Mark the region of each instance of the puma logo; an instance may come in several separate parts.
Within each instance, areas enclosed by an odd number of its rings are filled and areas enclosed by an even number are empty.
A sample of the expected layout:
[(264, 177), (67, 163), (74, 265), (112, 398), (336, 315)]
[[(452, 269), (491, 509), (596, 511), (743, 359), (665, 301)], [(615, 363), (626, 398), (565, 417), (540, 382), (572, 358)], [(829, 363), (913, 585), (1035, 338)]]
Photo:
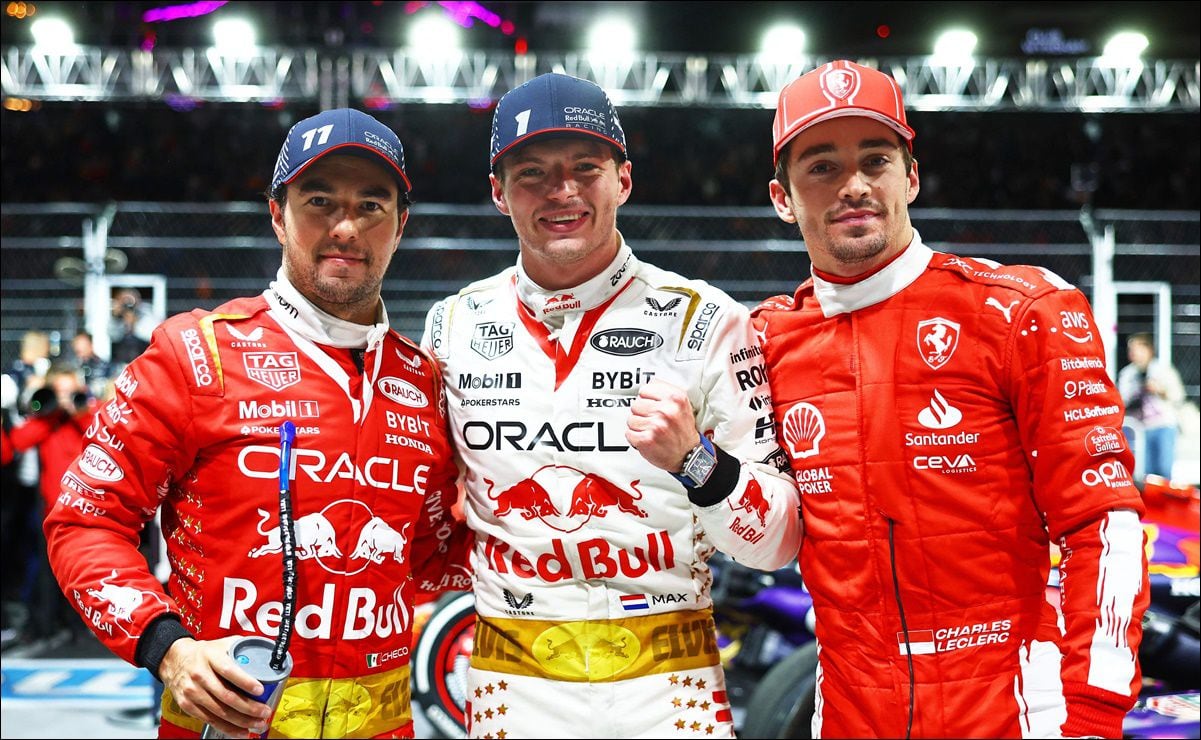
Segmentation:
[(990, 297), (986, 299), (985, 305), (989, 307), (995, 308), (1003, 314), (1007, 323), (1011, 323), (1011, 311), (1014, 305), (1018, 304), (1019, 300), (1012, 301), (1008, 306), (1004, 306), (994, 297)]

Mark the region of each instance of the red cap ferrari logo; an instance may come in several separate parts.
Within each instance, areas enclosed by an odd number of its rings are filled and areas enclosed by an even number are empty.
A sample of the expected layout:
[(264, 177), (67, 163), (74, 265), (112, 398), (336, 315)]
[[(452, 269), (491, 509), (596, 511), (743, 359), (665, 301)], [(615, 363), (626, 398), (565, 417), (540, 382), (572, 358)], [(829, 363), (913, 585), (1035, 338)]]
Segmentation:
[(842, 69), (832, 69), (821, 75), (821, 87), (829, 96), (836, 100), (845, 101), (858, 87), (856, 74), (852, 70)]

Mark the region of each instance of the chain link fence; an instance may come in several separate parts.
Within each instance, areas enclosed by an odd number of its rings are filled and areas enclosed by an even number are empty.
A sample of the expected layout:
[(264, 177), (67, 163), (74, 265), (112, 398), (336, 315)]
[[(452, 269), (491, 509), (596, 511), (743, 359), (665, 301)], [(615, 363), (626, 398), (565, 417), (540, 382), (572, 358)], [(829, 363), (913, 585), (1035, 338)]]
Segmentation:
[[(21, 336), (31, 329), (50, 333), (63, 357), (70, 357), (69, 338), (88, 325), (82, 285), (87, 274), (106, 273), (109, 285), (144, 286), (152, 291), (165, 287), (166, 296), (154, 296), (167, 315), (196, 308), (211, 309), (234, 297), (260, 293), (281, 261), (265, 203), (194, 204), (125, 202), (103, 206), (88, 204), (3, 204), (0, 208), (0, 254), (2, 258), (0, 352), (4, 368), (17, 357)], [(618, 226), (641, 258), (665, 268), (710, 281), (749, 306), (774, 294), (791, 293), (810, 271), (809, 260), (795, 227), (780, 222), (771, 208), (697, 208), (625, 205), (619, 213)], [(1111, 226), (1115, 239), (1113, 274), (1117, 289), (1117, 364), (1125, 364), (1125, 338), (1132, 332), (1155, 332), (1163, 295), (1171, 296), (1164, 320), (1171, 337), (1168, 352), (1183, 377), (1189, 397), (1196, 402), (1201, 381), (1201, 256), (1201, 218), (1197, 212), (1098, 210), (1088, 220), (1097, 231)], [(509, 220), (489, 205), (415, 204), (403, 241), (384, 283), (383, 295), (394, 326), (416, 340), (426, 311), (434, 301), (515, 262), (517, 245)], [(1052, 270), (1092, 295), (1093, 247), (1080, 212), (912, 209), (913, 222), (932, 248), (1009, 263), (1036, 264)]]

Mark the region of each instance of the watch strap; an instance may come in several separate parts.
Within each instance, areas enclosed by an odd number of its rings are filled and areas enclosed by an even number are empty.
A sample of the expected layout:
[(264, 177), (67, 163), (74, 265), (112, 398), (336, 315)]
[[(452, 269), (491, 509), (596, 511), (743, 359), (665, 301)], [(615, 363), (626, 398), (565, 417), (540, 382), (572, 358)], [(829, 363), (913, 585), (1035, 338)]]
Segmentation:
[(691, 504), (702, 507), (708, 507), (722, 502), (734, 492), (740, 478), (742, 465), (738, 459), (725, 451), (720, 446), (714, 445), (717, 461), (717, 466), (703, 487), (685, 487)]
[[(699, 443), (686, 454), (683, 463), (681, 473), (688, 468), (690, 463), (699, 450), (703, 449), (716, 459), (715, 447), (711, 440), (707, 438), (704, 434), (701, 434)], [(677, 473), (671, 473), (672, 476), (683, 485), (690, 490), (698, 487), (694, 481), (688, 476)]]

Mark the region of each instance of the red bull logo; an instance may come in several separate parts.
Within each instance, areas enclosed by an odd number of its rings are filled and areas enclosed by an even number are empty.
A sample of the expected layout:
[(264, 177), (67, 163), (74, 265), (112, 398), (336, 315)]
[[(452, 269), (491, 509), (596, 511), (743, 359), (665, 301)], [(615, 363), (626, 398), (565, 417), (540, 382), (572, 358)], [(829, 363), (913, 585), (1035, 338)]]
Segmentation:
[(578, 309), (582, 307), (582, 302), (571, 293), (565, 293), (552, 296), (546, 300), (542, 312), (544, 316), (553, 313), (561, 311)]
[(500, 574), (512, 574), (521, 578), (538, 578), (548, 583), (566, 580), (592, 579), (637, 578), (653, 571), (669, 570), (675, 567), (674, 550), (669, 534), (666, 530), (646, 534), (646, 547), (619, 548), (601, 536), (574, 543), (574, 557), (569, 559), (566, 545), (561, 538), (551, 538), (549, 551), (528, 555), (491, 536), (485, 542), (484, 555), (490, 567)]
[(492, 494), (494, 482), (485, 477), (484, 481), (488, 486), (487, 496), (497, 504), (495, 514), (499, 517), (506, 516), (516, 510), (520, 512), (522, 517), (527, 520), (549, 516), (559, 516), (559, 511), (550, 500), (549, 494), (543, 486), (533, 479), (523, 480), (494, 496)]
[[(325, 583), (322, 587), (319, 603), (297, 603), (295, 635), (303, 639), (338, 639), (350, 641), (372, 637), (385, 638), (404, 635), (411, 627), (411, 615), (398, 587), (381, 600), (372, 588), (352, 587), (347, 594), (338, 594), (339, 583)], [(227, 631), (233, 629), (274, 638), (278, 633), (282, 602), (277, 600), (260, 600), (255, 581), (227, 576), (224, 581), (219, 626)], [(344, 606), (346, 612), (337, 611)]]
[[(129, 637), (141, 636), (131, 633), (122, 622), (132, 627), (133, 614), (150, 597), (165, 606), (163, 599), (156, 593), (142, 590), (129, 586), (122, 586), (109, 582), (117, 577), (118, 570), (114, 569), (108, 576), (98, 582), (99, 589), (87, 589), (87, 595), (98, 601), (107, 603), (107, 609), (103, 614), (98, 610), (89, 610), (93, 623), (98, 623), (102, 620), (107, 622), (106, 617), (112, 617), (111, 621)], [(105, 627), (107, 634), (112, 634), (111, 628)]]
[[(405, 563), (412, 522), (408, 522), (398, 531), (361, 501), (342, 499), (331, 503), (321, 510), (298, 517), (293, 523), (295, 554), (298, 560), (314, 560), (327, 572), (342, 575), (355, 575), (371, 565), (382, 565), (388, 558), (396, 564)], [(260, 519), (255, 529), (265, 540), (248, 551), (248, 557), (255, 558), (281, 553), (283, 549), (280, 526), (266, 527), (274, 512), (259, 508)], [(350, 534), (356, 530), (348, 526), (348, 522), (360, 521), (365, 517), (367, 522), (357, 529), (357, 535), (351, 539)], [(344, 559), (346, 546), (353, 543), (349, 559)], [(340, 532), (346, 539), (339, 544)]]
[(356, 547), (352, 554), (352, 559), (367, 559), (376, 564), (382, 563), (385, 556), (391, 556), (396, 563), (404, 563), (404, 550), (407, 540), (405, 534), (412, 525), (411, 521), (406, 523), (399, 533), (378, 516), (374, 516), (361, 530)]
[(567, 623), (551, 627), (535, 638), (532, 648), (533, 656), (540, 666), (550, 674), (573, 680), (603, 680), (613, 677), (630, 667), (641, 652), (642, 647), (636, 634), (625, 627), (615, 624), (593, 624)]
[[(494, 511), (497, 517), (504, 517), (517, 512), (525, 521), (537, 519), (553, 529), (566, 533), (577, 531), (594, 517), (603, 518), (612, 510), (640, 518), (647, 518), (647, 512), (636, 504), (643, 498), (636, 479), (631, 482), (628, 490), (594, 473), (585, 473), (569, 466), (546, 465), (536, 470), (533, 475), (494, 494), (495, 482), (485, 477), (487, 497), (496, 504)], [(568, 494), (565, 482), (570, 482), (574, 477), (576, 481)]]
[[(737, 504), (729, 503), (733, 511), (745, 511), (756, 516), (761, 526), (766, 526), (766, 520), (769, 509), (769, 503), (763, 494), (760, 484), (752, 477), (745, 488)], [(727, 502), (731, 501), (727, 497)]]
[(621, 511), (644, 519), (648, 515), (644, 510), (635, 505), (634, 501), (642, 499), (642, 495), (637, 486), (637, 480), (631, 482), (630, 487), (636, 492), (637, 496), (629, 493), (605, 479), (588, 472), (573, 490), (571, 508), (568, 516), (604, 517), (609, 509), (616, 507)]

